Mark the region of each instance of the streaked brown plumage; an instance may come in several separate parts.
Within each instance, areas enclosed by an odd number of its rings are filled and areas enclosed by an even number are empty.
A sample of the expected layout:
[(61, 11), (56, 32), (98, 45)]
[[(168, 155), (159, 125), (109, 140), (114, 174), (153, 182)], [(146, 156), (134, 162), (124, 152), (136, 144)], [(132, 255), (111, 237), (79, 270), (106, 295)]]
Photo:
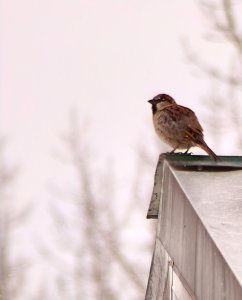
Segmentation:
[(153, 121), (156, 132), (161, 139), (168, 144), (173, 148), (172, 153), (177, 149), (186, 149), (186, 154), (190, 148), (196, 146), (201, 148), (211, 156), (214, 160), (219, 161), (220, 159), (208, 146), (204, 140), (203, 130), (194, 112), (190, 109), (186, 107), (178, 105), (173, 98), (168, 95), (164, 94), (159, 94), (151, 100), (147, 101), (152, 104), (153, 117)]

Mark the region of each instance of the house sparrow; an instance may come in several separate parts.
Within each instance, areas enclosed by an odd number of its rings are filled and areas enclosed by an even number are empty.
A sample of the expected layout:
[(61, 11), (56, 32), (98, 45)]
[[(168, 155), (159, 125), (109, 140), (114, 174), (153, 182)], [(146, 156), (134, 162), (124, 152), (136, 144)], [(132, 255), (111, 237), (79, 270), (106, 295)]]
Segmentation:
[(159, 137), (173, 148), (172, 153), (177, 149), (186, 149), (186, 153), (188, 153), (189, 149), (196, 146), (199, 147), (209, 154), (208, 155), (216, 161), (220, 161), (221, 160), (208, 146), (204, 141), (203, 130), (194, 112), (188, 108), (183, 106), (178, 105), (172, 97), (166, 94), (159, 94), (151, 100), (147, 101), (152, 104), (153, 120), (155, 130)]

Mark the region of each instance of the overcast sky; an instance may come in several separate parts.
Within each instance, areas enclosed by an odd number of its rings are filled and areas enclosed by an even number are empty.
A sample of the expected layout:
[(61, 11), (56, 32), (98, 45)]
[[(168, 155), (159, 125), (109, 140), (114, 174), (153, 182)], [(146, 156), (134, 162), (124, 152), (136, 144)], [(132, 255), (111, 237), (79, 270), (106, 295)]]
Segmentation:
[[(125, 161), (130, 156), (140, 138), (153, 133), (150, 108), (146, 101), (160, 92), (170, 93), (183, 105), (187, 105), (199, 112), (198, 102), (204, 92), (204, 82), (195, 78), (185, 60), (181, 44), (182, 39), (188, 39), (194, 48), (204, 52), (214, 51), (218, 48), (204, 48), (201, 37), (205, 22), (193, 1), (156, 1), (137, 0), (115, 1), (111, 0), (95, 1), (88, 0), (70, 1), (56, 1), (52, 0), (32, 1), (3, 0), (1, 12), (1, 111), (0, 126), (1, 132), (9, 138), (9, 154), (10, 158), (23, 164), (25, 180), (31, 181), (33, 190), (42, 185), (46, 177), (53, 172), (50, 155), (58, 142), (57, 135), (68, 127), (68, 112), (72, 107), (77, 110), (81, 124), (84, 119), (88, 119), (91, 126), (91, 142), (101, 157), (111, 155)], [(29, 189), (25, 192), (32, 193)], [(220, 50), (219, 55), (224, 53)]]
[[(7, 137), (8, 160), (20, 165), (21, 171), (15, 196), (19, 199), (42, 198), (46, 193), (46, 184), (50, 178), (53, 182), (59, 175), (59, 170), (51, 155), (61, 144), (58, 136), (68, 129), (69, 111), (74, 109), (78, 113), (80, 125), (87, 119), (91, 127), (88, 131), (90, 144), (94, 150), (97, 162), (111, 156), (117, 164), (117, 172), (122, 173), (124, 178), (128, 178), (132, 173), (131, 169), (137, 145), (141, 143), (148, 148), (155, 135), (151, 117), (151, 108), (146, 101), (159, 93), (167, 93), (173, 96), (179, 103), (195, 110), (204, 128), (208, 143), (217, 154), (216, 145), (208, 131), (205, 115), (206, 109), (200, 100), (208, 93), (209, 83), (195, 76), (186, 60), (181, 42), (185, 39), (189, 41), (193, 48), (205, 57), (209, 57), (216, 62), (225, 61), (226, 49), (219, 44), (208, 45), (203, 39), (207, 23), (196, 5), (197, 1), (129, 0), (116, 1), (110, 0), (40, 0), (1, 0), (1, 27), (0, 31), (1, 43), (0, 71), (1, 75), (0, 90), (0, 133)], [(153, 162), (157, 162), (157, 152)]]

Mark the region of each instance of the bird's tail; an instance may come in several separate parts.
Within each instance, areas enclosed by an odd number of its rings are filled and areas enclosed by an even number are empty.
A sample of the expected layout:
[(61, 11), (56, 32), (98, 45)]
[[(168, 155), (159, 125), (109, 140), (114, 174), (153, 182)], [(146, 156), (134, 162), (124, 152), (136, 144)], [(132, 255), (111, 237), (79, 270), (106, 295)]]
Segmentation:
[(210, 157), (216, 161), (222, 161), (220, 157), (219, 157), (211, 150), (207, 144), (203, 141), (203, 143), (198, 146), (203, 149), (206, 153), (207, 152)]

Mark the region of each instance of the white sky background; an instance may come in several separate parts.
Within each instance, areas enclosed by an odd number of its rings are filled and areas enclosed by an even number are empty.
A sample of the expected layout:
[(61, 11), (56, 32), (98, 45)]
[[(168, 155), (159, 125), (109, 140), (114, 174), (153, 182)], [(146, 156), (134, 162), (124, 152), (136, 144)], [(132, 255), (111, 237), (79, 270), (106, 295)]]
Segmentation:
[[(8, 137), (8, 160), (20, 164), (21, 170), (18, 188), (15, 193), (16, 201), (34, 199), (40, 202), (47, 194), (46, 183), (59, 177), (60, 171), (51, 155), (60, 145), (59, 135), (68, 128), (69, 112), (73, 107), (77, 110), (81, 123), (85, 120), (90, 120), (90, 143), (95, 150), (97, 163), (111, 156), (116, 164), (116, 172), (121, 174), (122, 184), (128, 185), (128, 180), (133, 171), (133, 162), (137, 145), (141, 142), (148, 150), (154, 135), (150, 107), (146, 101), (159, 93), (170, 93), (179, 103), (195, 110), (204, 128), (208, 144), (218, 153), (216, 146), (209, 135), (205, 115), (206, 110), (201, 103), (201, 98), (206, 95), (209, 87), (208, 82), (195, 77), (184, 58), (181, 42), (181, 38), (187, 38), (193, 47), (208, 57), (214, 56), (212, 60), (220, 62), (225, 60), (226, 49), (219, 44), (209, 46), (201, 41), (206, 23), (192, 0), (183, 1), (175, 0), (170, 1), (124, 0), (120, 1), (106, 0), (99, 1), (85, 0), (60, 1), (54, 0), (29, 1), (1, 0), (1, 41), (0, 132)], [(157, 152), (154, 158), (154, 168), (157, 158)], [(227, 154), (220, 150), (220, 154)]]
[(31, 180), (33, 184), (25, 193), (34, 194), (48, 174), (54, 172), (50, 165), (49, 155), (58, 142), (57, 135), (68, 126), (68, 109), (76, 108), (81, 120), (90, 119), (92, 131), (91, 140), (93, 146), (97, 147), (100, 157), (112, 155), (122, 161), (128, 158), (141, 136), (153, 133), (150, 108), (146, 101), (160, 92), (170, 93), (184, 105), (189, 105), (199, 114), (199, 101), (204, 93), (204, 82), (195, 78), (185, 62), (180, 40), (184, 37), (189, 39), (194, 47), (207, 54), (223, 57), (223, 51), (204, 47), (201, 43), (201, 29), (204, 25), (200, 14), (192, 1), (111, 1), (52, 1), (9, 1), (2, 1), (1, 52), (1, 111), (0, 126), (1, 132), (9, 137), (9, 146), (11, 158), (24, 164), (24, 172), (27, 181)]

